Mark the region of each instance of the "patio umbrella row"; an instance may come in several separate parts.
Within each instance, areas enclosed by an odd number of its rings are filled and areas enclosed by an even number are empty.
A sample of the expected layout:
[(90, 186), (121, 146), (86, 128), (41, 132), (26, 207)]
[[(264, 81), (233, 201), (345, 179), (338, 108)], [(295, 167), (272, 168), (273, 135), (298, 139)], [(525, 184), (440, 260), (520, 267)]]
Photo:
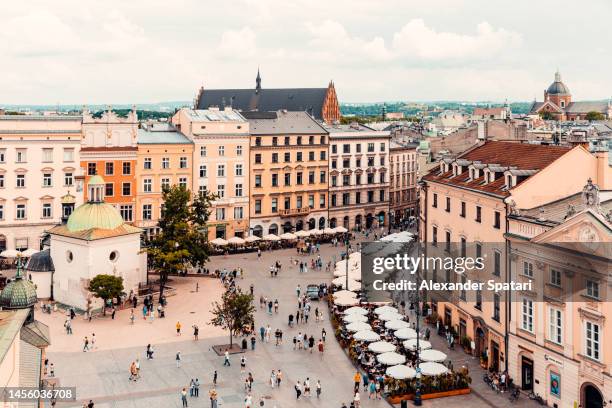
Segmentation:
[(255, 242), (261, 239), (267, 241), (291, 240), (317, 235), (341, 233), (346, 233), (347, 229), (341, 226), (334, 228), (326, 228), (322, 230), (317, 229), (309, 230), (301, 230), (294, 233), (284, 233), (279, 236), (272, 234), (268, 234), (260, 238), (256, 236), (250, 236), (244, 239), (239, 237), (233, 237), (226, 240), (221, 238), (216, 238), (210, 241), (213, 245), (220, 246), (225, 246), (231, 244), (240, 245)]
[[(386, 371), (386, 375), (398, 380), (405, 379), (410, 379), (416, 377), (416, 370), (412, 368), (405, 365), (394, 365), (387, 368)], [(445, 374), (449, 369), (442, 364), (433, 362), (426, 362), (419, 364), (419, 366), (422, 375), (429, 376), (433, 376)]]
[(23, 251), (13, 250), (5, 250), (0, 253), (0, 257), (9, 258), (26, 257), (30, 257), (35, 254), (39, 252), (38, 250), (31, 248), (27, 249)]

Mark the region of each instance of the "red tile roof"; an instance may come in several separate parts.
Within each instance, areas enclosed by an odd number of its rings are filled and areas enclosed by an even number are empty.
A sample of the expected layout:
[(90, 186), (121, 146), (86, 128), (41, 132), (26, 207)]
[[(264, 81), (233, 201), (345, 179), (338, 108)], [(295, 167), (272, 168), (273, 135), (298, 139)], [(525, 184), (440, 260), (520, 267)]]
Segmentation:
[[(497, 141), (488, 141), (483, 144), (465, 152), (458, 157), (469, 161), (479, 161), (484, 164), (495, 164), (502, 167), (512, 167), (521, 170), (542, 170), (570, 150), (571, 148), (558, 146), (538, 145)], [(510, 195), (508, 191), (501, 190), (506, 185), (503, 176), (491, 183), (483, 184), (484, 179), (482, 170), (478, 179), (469, 181), (469, 172), (466, 166), (460, 175), (453, 177), (452, 166), (450, 171), (440, 174), (439, 168), (435, 168), (424, 176), (424, 180), (459, 187), (475, 190), (504, 197)]]
[(505, 108), (501, 107), (497, 107), (495, 108), (475, 108), (473, 112), (474, 115), (496, 115), (501, 114), (501, 113)]

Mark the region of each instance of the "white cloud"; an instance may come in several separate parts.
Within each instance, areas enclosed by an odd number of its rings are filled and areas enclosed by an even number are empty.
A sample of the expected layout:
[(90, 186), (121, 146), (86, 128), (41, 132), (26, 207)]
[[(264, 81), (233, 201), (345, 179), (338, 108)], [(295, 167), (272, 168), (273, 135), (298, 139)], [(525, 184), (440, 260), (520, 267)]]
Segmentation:
[(238, 30), (228, 30), (223, 32), (219, 45), (217, 49), (220, 55), (231, 58), (239, 59), (253, 57), (256, 53), (256, 33), (248, 26)]

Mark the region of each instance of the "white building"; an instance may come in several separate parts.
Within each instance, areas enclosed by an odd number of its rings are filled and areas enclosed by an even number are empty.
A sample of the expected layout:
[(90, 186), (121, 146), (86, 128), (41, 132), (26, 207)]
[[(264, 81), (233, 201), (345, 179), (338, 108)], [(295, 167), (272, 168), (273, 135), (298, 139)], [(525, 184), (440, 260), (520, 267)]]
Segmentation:
[(0, 251), (6, 249), (40, 249), (40, 239), (45, 230), (59, 223), (62, 217), (62, 198), (69, 193), (74, 196), (76, 205), (83, 202), (82, 194), (77, 194), (82, 188), (82, 183), (77, 181), (80, 171), (81, 116), (48, 116), (0, 115)]

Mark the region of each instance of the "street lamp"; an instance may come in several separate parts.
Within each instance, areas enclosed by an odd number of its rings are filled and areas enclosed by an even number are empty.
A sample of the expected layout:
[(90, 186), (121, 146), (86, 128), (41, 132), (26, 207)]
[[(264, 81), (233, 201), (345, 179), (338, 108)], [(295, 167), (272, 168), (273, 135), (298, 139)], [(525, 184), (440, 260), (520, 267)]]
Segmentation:
[(345, 244), (346, 250), (345, 269), (346, 273), (345, 278), (345, 285), (344, 289), (349, 291), (349, 279), (348, 275), (349, 271), (349, 236), (347, 231), (345, 234)]

